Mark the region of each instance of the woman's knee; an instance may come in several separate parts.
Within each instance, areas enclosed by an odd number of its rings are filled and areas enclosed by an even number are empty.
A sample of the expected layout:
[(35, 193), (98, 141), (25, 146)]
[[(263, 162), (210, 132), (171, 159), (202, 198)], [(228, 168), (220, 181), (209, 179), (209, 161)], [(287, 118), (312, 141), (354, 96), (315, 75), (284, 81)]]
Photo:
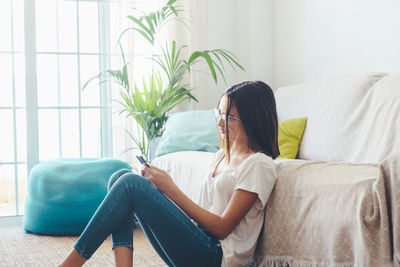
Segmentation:
[(146, 187), (146, 185), (150, 182), (142, 176), (138, 174), (130, 172), (122, 174), (116, 181), (115, 180), (114, 187), (125, 188), (141, 188)]
[(115, 182), (123, 175), (132, 171), (128, 169), (122, 169), (112, 174), (108, 182), (108, 188), (107, 186), (108, 191), (109, 191)]

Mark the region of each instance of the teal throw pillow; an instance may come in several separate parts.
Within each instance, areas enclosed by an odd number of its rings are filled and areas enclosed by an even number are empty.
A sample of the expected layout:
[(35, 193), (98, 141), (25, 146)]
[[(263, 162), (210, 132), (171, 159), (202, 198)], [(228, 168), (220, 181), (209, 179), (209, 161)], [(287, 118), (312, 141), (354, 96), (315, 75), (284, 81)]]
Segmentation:
[(166, 123), (164, 132), (157, 147), (155, 154), (157, 156), (179, 151), (199, 151), (216, 152), (219, 147), (219, 141), (214, 110), (201, 110), (199, 111), (192, 111), (173, 113), (168, 119)]

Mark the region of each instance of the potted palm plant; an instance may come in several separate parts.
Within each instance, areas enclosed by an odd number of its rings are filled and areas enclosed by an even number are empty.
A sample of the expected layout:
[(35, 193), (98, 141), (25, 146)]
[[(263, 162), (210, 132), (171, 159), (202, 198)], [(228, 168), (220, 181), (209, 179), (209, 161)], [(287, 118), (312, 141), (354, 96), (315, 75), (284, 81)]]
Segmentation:
[[(181, 7), (176, 5), (176, 0), (169, 0), (161, 9), (148, 13), (141, 12), (141, 16), (127, 16), (133, 25), (122, 32), (118, 41), (123, 63), (121, 69), (105, 71), (120, 87), (121, 100), (119, 102), (122, 107), (121, 112), (133, 117), (141, 129), (142, 133), (140, 137), (128, 133), (143, 156), (148, 159), (148, 145), (153, 138), (162, 135), (168, 115), (174, 107), (185, 101), (192, 100), (199, 102), (190, 92), (194, 89), (184, 81), (185, 76), (190, 72), (193, 66), (201, 62), (205, 62), (215, 83), (217, 83), (219, 76), (225, 80), (224, 73), (224, 64), (228, 63), (233, 69), (238, 68), (244, 70), (233, 53), (224, 49), (205, 50), (192, 52), (188, 58), (182, 58), (182, 50), (186, 49), (186, 46), (177, 46), (176, 41), (166, 42), (160, 47), (161, 53), (150, 58), (156, 66), (147, 77), (143, 77), (141, 83), (128, 81), (128, 66), (120, 40), (129, 31), (134, 30), (143, 37), (154, 48), (158, 32), (172, 19), (177, 19), (187, 25), (185, 21), (180, 17), (180, 13), (184, 11)], [(103, 72), (88, 80), (83, 87), (84, 89), (91, 80), (103, 78)]]

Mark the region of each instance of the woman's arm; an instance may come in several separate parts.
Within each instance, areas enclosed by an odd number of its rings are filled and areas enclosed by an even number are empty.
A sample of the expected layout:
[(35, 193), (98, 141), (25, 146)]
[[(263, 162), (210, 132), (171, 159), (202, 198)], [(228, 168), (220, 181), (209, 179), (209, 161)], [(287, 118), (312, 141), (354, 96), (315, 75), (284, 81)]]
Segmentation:
[(206, 210), (199, 206), (183, 193), (173, 181), (169, 174), (162, 170), (153, 166), (149, 167), (151, 168), (145, 167), (142, 174), (154, 184), (168, 197), (176, 203), (186, 214), (212, 234), (219, 239), (223, 239), (229, 235), (251, 208), (258, 196), (256, 193), (251, 192), (239, 189), (234, 191), (230, 200), (222, 215), (220, 216)]

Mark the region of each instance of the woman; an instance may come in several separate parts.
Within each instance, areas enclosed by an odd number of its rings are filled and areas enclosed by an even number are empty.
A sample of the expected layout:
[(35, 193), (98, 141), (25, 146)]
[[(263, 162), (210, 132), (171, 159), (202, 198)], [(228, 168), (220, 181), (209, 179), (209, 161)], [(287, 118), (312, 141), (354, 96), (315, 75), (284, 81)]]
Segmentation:
[(200, 199), (197, 204), (187, 197), (176, 185), (167, 172), (153, 166), (143, 166), (142, 177), (127, 170), (119, 170), (110, 179), (108, 193), (75, 245), (74, 249), (60, 266), (80, 266), (87, 261), (110, 233), (112, 237), (113, 247), (117, 266), (132, 266), (134, 217), (135, 216), (153, 247), (168, 266), (247, 266), (252, 257), (263, 223), (265, 206), (276, 180), (276, 172), (273, 161), (279, 154), (277, 137), (278, 127), (275, 99), (271, 88), (262, 81), (239, 83), (226, 90), (221, 97), (216, 110), (217, 124), (222, 148), (216, 153), (201, 189)]

